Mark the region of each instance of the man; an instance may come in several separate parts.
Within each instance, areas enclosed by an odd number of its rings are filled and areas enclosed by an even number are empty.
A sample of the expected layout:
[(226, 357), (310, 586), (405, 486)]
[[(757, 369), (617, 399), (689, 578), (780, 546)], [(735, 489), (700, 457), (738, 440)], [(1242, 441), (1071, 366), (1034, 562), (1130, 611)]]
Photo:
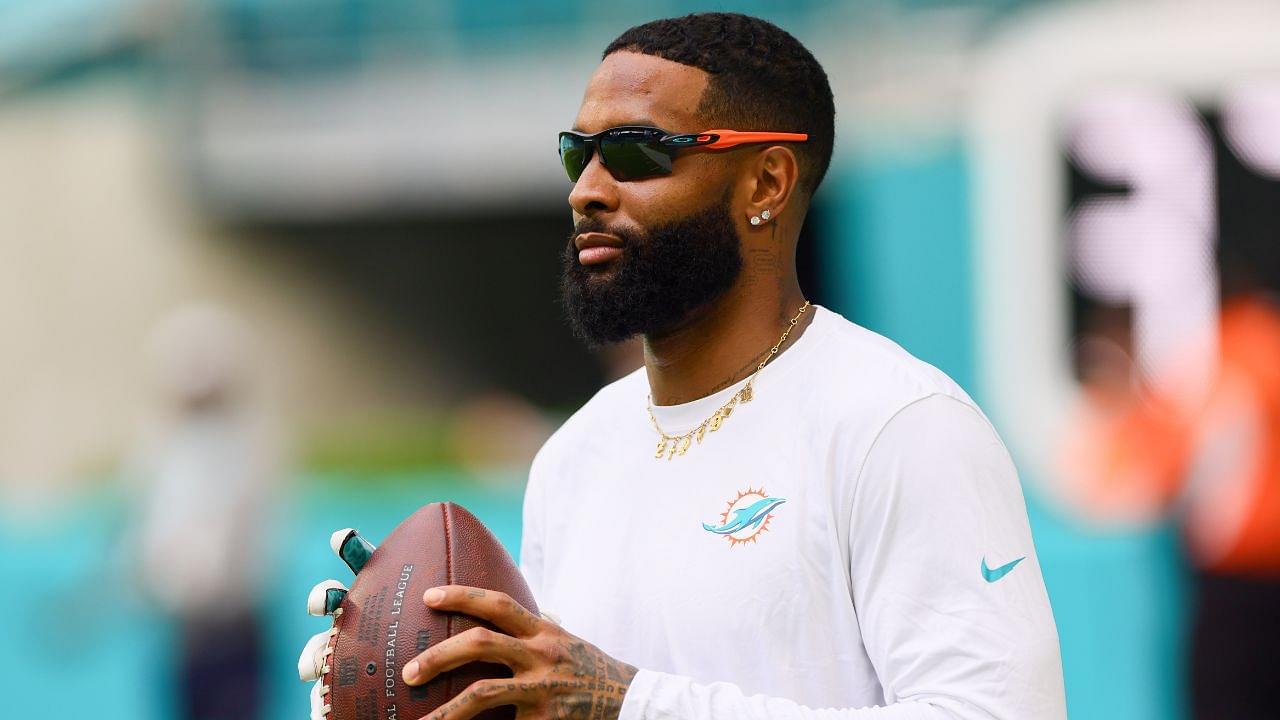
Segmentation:
[(515, 678), (477, 683), (428, 717), (455, 720), (501, 705), (516, 705), (519, 718), (696, 719), (784, 718), (1053, 720), (1066, 717), (1058, 642), (1014, 467), (988, 420), (954, 382), (890, 342), (804, 300), (793, 262), (801, 224), (831, 157), (835, 109), (824, 70), (797, 40), (769, 23), (743, 15), (711, 13), (653, 22), (630, 29), (610, 45), (589, 83), (573, 130), (560, 136), (576, 229), (565, 253), (564, 294), (572, 325), (587, 342), (602, 344), (642, 335), (646, 367), (602, 389), (547, 442), (532, 465), (525, 504), (522, 568), (540, 605), (559, 614), (561, 625), (533, 616), (500, 594), (450, 587), (427, 591), (428, 606), (481, 616), (502, 632), (471, 630), (433, 646), (403, 669), (410, 685), (475, 659), (508, 664)]

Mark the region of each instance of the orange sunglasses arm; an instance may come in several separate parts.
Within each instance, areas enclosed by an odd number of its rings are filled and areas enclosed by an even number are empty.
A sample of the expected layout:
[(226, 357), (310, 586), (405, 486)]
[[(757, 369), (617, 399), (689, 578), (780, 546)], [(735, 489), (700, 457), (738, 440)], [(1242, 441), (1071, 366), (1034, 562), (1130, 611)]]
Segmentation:
[(807, 141), (809, 135), (802, 133), (766, 132), (748, 131), (720, 130), (708, 130), (698, 135), (717, 135), (718, 139), (711, 143), (701, 146), (710, 149), (720, 149), (734, 147), (742, 144), (768, 142), (800, 142)]

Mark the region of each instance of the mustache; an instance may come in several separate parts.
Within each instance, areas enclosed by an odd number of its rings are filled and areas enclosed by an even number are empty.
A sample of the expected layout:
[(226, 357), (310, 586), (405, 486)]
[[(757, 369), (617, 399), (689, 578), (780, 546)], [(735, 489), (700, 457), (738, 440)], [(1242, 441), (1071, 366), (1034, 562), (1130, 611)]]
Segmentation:
[(629, 228), (618, 225), (611, 225), (600, 218), (592, 217), (584, 217), (574, 225), (574, 229), (569, 238), (569, 242), (572, 246), (576, 237), (582, 233), (595, 232), (613, 235), (622, 240), (625, 246), (631, 246), (634, 239), (638, 237), (643, 237), (644, 233), (634, 228)]

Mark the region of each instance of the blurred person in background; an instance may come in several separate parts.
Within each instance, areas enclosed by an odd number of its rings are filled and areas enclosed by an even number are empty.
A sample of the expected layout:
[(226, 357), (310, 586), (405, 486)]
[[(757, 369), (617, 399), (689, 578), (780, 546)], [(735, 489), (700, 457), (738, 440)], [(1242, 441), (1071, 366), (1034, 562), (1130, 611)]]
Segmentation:
[(554, 429), (542, 413), (526, 400), (516, 395), (499, 391), (490, 391), (469, 399), (456, 411), (450, 441), (460, 466), (481, 482), (493, 482), (505, 477), (510, 471), (520, 478), (537, 451)]
[(1189, 647), (1191, 704), (1196, 720), (1278, 718), (1274, 689), (1280, 685), (1280, 243), (1267, 239), (1219, 252), (1224, 302), (1218, 329), (1216, 368), (1207, 384), (1197, 382), (1187, 368), (1174, 364), (1166, 377), (1141, 378), (1130, 358), (1127, 323), (1114, 313), (1096, 323), (1083, 355), (1084, 402), (1072, 424), (1062, 455), (1072, 501), (1097, 518), (1146, 522), (1172, 512), (1181, 524), (1189, 563), (1193, 566), (1193, 617)]
[(139, 514), (133, 540), (143, 592), (178, 625), (177, 706), (181, 717), (193, 720), (258, 718), (263, 698), (264, 637), (257, 607), (264, 557), (258, 548), (267, 547), (264, 536), (279, 470), (260, 379), (252, 358), (250, 332), (243, 322), (223, 307), (204, 305), (180, 308), (162, 320), (149, 341), (160, 405), (159, 416), (144, 441), (131, 476), (139, 492)]

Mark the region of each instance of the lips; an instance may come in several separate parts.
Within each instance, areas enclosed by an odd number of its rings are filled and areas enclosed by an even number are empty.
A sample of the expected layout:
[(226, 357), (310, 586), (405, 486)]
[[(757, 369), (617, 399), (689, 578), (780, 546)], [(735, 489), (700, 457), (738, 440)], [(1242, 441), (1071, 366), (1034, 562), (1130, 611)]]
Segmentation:
[(609, 262), (621, 256), (623, 241), (617, 236), (605, 233), (592, 232), (578, 234), (574, 240), (575, 246), (578, 250), (578, 257), (580, 265), (596, 265)]

